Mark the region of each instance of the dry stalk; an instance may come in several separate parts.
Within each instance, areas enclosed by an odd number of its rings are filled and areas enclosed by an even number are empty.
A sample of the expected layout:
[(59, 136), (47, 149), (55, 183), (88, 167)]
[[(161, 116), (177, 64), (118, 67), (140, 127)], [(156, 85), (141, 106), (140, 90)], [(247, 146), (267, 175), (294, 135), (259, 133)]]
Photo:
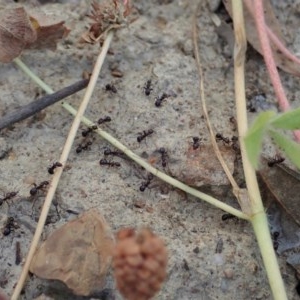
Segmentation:
[[(83, 99), (72, 124), (71, 128), (66, 141), (59, 161), (64, 165), (67, 161), (73, 143), (82, 118), (90, 99), (97, 81), (98, 77), (111, 42), (113, 35), (113, 31), (110, 31), (107, 36), (104, 42), (103, 46), (95, 64), (89, 84), (87, 88)], [(59, 182), (60, 177), (63, 171), (63, 168), (57, 168), (51, 182), (41, 213), (34, 236), (24, 265), (22, 271), (21, 275), (11, 298), (13, 300), (17, 300), (20, 294), (25, 282), (31, 262), (39, 242), (48, 213), (57, 187)], [(52, 90), (48, 92), (52, 92)]]
[(205, 93), (204, 90), (204, 76), (201, 63), (200, 55), (197, 37), (198, 37), (197, 16), (198, 11), (199, 13), (200, 4), (199, 4), (194, 15), (193, 22), (193, 35), (194, 53), (196, 60), (199, 76), (199, 84), (200, 98), (205, 119), (208, 128), (213, 149), (226, 175), (231, 184), (234, 194), (238, 200), (238, 202), (242, 208), (242, 204), (240, 200), (242, 193), (240, 189), (232, 175), (219, 149), (218, 145), (215, 138), (215, 134), (212, 127), (207, 110)]

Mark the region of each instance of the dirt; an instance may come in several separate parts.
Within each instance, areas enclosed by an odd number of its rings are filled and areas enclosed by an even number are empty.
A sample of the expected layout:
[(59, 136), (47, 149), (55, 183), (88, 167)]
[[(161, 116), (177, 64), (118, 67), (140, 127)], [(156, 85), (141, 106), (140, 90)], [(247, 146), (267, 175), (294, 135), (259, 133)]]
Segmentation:
[[(214, 157), (199, 98), (198, 77), (192, 46), (192, 18), (197, 1), (180, 0), (168, 1), (134, 1), (140, 17), (128, 27), (118, 31), (113, 40), (110, 53), (105, 61), (97, 86), (85, 115), (95, 121), (109, 114), (112, 121), (103, 125), (104, 129), (137, 154), (152, 162), (160, 169), (237, 207), (227, 181)], [(76, 217), (66, 211), (70, 209), (80, 213), (96, 206), (116, 232), (119, 228), (149, 226), (165, 240), (169, 254), (168, 277), (161, 291), (154, 299), (272, 299), (268, 282), (252, 228), (247, 222), (231, 219), (222, 222), (223, 212), (156, 179), (141, 193), (140, 186), (147, 178), (147, 173), (129, 159), (113, 158), (122, 164), (120, 168), (99, 166), (99, 160), (104, 157), (103, 152), (110, 144), (94, 134), (92, 144), (88, 150), (76, 154), (76, 148), (82, 141), (81, 131), (86, 127), (81, 126), (68, 161), (67, 167), (61, 178), (56, 195), (57, 207), (52, 206), (42, 239), (68, 221)], [(0, 274), (0, 286), (7, 294), (11, 294), (21, 272), (22, 264), (15, 265), (15, 245), (19, 241), (23, 260), (27, 254), (45, 194), (41, 190), (34, 202), (29, 192), (33, 184), (52, 179), (46, 168), (58, 160), (72, 122), (72, 116), (58, 103), (0, 133), (1, 153), (7, 154), (0, 161), (0, 190), (3, 195), (18, 190), (18, 194), (8, 206), (5, 202), (0, 208), (0, 221), (3, 227), (8, 216), (13, 217), (18, 225), (9, 235), (1, 237)], [(91, 71), (99, 50), (98, 46), (78, 45), (78, 38), (86, 29), (89, 22), (85, 16), (90, 11), (87, 1), (72, 0), (65, 3), (49, 3), (41, 6), (42, 10), (64, 18), (68, 27), (72, 30), (68, 37), (58, 45), (57, 51), (25, 51), (21, 57), (24, 62), (56, 91), (80, 79), (84, 70)], [(197, 21), (199, 26), (199, 44), (205, 77), (205, 89), (211, 121), (215, 131), (229, 138), (237, 134), (229, 120), (235, 113), (232, 59), (228, 44), (217, 34), (205, 1), (201, 1), (202, 9)], [(44, 93), (12, 63), (0, 65), (0, 116), (32, 101)], [(257, 104), (251, 96), (256, 93), (265, 94), (263, 105), (276, 108), (275, 99), (262, 58), (251, 49), (247, 58), (246, 75), (249, 100)], [(300, 44), (299, 21), (299, 5), (293, 1), (276, 1), (275, 11), (281, 23), (289, 48), (296, 54)], [(73, 295), (62, 284), (29, 276), (20, 299), (33, 299), (44, 293), (54, 299), (84, 299)], [(278, 256), (289, 299), (298, 299), (295, 288), (297, 281), (292, 268), (287, 265), (284, 257)], [(280, 71), (288, 97), (292, 102), (293, 108), (299, 106), (299, 79)], [(110, 274), (101, 293), (85, 299), (121, 299)], [(204, 154), (203, 163), (209, 162), (205, 176), (199, 162), (195, 166), (191, 152), (201, 156), (201, 150)], [(227, 158), (233, 168), (236, 155), (233, 150), (220, 143)], [(80, 92), (66, 100), (77, 108), (84, 94)], [(155, 106), (155, 98), (165, 92), (170, 95), (159, 108)], [(163, 168), (159, 151), (163, 146), (168, 154), (167, 166)], [(137, 139), (139, 133), (152, 128), (154, 132), (138, 144)], [(145, 95), (143, 87), (150, 78), (153, 89), (149, 96)], [(193, 151), (193, 136), (201, 137), (201, 146)], [(106, 84), (112, 84), (117, 88), (117, 93), (104, 90)], [(124, 75), (120, 78), (112, 77), (112, 71), (117, 69)], [(250, 122), (260, 109), (256, 107), (256, 113), (249, 112)], [(0, 6), (8, 6), (7, 1), (1, 0)]]

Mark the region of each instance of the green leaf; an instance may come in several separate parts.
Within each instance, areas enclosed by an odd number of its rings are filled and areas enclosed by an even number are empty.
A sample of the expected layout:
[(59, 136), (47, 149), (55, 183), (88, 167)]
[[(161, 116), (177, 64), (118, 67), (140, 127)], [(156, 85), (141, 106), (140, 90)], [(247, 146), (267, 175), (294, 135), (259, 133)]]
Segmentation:
[(287, 136), (277, 131), (273, 130), (269, 130), (270, 135), (274, 140), (277, 145), (281, 148), (294, 165), (296, 165), (299, 170), (300, 168), (300, 144), (299, 144), (292, 140)]
[(284, 129), (291, 130), (300, 129), (300, 108), (298, 108), (281, 114), (274, 118), (271, 122), (271, 123), (274, 127)]
[(259, 154), (261, 150), (262, 146), (262, 142), (264, 134), (269, 125), (269, 121), (274, 117), (275, 113), (274, 111), (267, 111), (259, 114), (259, 115), (255, 120), (253, 124), (249, 129), (244, 139), (245, 145), (249, 160), (256, 170), (258, 167), (258, 162)]

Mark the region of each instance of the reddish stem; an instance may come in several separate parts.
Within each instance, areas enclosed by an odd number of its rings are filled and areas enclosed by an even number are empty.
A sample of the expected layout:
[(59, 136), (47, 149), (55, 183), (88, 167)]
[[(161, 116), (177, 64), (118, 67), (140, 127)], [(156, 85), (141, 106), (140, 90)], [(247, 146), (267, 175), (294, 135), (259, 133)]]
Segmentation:
[[(267, 32), (264, 18), (263, 5), (263, 1), (259, 0), (254, 0), (255, 21), (263, 55), (269, 74), (276, 96), (278, 100), (279, 106), (282, 111), (286, 111), (290, 109), (290, 106), (285, 94), (278, 72), (274, 59)], [(294, 131), (294, 135), (296, 140), (300, 143), (300, 130)]]

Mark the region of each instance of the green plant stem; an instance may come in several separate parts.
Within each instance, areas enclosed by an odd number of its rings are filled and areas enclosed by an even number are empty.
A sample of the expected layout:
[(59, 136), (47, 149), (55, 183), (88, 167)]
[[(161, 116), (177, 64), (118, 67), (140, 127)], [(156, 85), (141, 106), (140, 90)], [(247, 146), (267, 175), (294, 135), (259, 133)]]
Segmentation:
[(43, 81), (27, 67), (25, 63), (22, 62), (20, 58), (15, 58), (14, 61), (15, 64), (28, 76), (39, 86), (48, 94), (50, 94), (54, 93), (54, 90), (53, 90)]
[[(131, 159), (144, 168), (149, 172), (156, 176), (162, 180), (183, 191), (207, 202), (229, 213), (245, 220), (249, 219), (245, 214), (238, 210), (208, 195), (188, 186), (185, 184), (173, 178), (153, 167), (121, 143), (116, 139), (106, 132), (98, 127), (95, 131), (103, 138), (110, 143), (115, 147), (123, 152)], [(68, 110), (71, 114), (76, 115), (76, 110), (70, 105), (64, 102), (64, 108)], [(96, 125), (84, 116), (81, 120), (85, 125), (89, 126)]]
[[(219, 208), (237, 217), (242, 219), (249, 220), (248, 216), (239, 210), (232, 207), (208, 195), (188, 186), (181, 182), (169, 176), (153, 167), (138, 156), (121, 143), (106, 132), (99, 128), (97, 131), (100, 136), (101, 136), (114, 146), (125, 153), (127, 156), (143, 167), (154, 175), (158, 177), (162, 180), (182, 190)], [(44, 88), (47, 93), (53, 93), (52, 89), (38, 77), (23, 63), (18, 59), (17, 65), (19, 66), (21, 62), (22, 70), (35, 82), (41, 87)], [(67, 102), (63, 102), (62, 105), (70, 114), (76, 115), (77, 111), (69, 104)], [(96, 125), (87, 118), (83, 116), (81, 120), (85, 125), (89, 126)], [(36, 81), (36, 77), (38, 80)]]
[(246, 46), (247, 45), (244, 24), (243, 9), (242, 0), (232, 0), (233, 17), (235, 36), (234, 63), (235, 91), (238, 129), (245, 178), (248, 191), (251, 211), (251, 221), (258, 243), (266, 270), (273, 296), (275, 300), (282, 300), (287, 299), (286, 293), (279, 267), (273, 247), (273, 246), (268, 225), (267, 217), (265, 213), (260, 194), (255, 171), (248, 158), (246, 152), (244, 138), (247, 132), (248, 128), (247, 114), (245, 92), (245, 81), (244, 70)]

